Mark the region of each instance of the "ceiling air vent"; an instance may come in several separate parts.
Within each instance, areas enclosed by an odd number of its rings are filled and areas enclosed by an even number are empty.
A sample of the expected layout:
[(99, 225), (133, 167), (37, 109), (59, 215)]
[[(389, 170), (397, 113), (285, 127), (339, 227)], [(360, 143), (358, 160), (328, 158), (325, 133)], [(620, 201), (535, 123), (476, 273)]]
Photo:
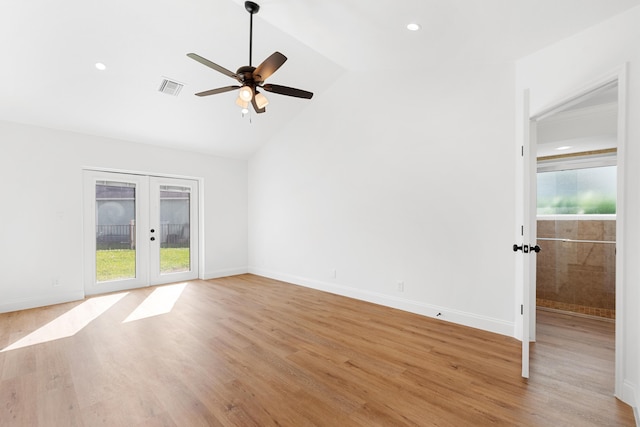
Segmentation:
[(174, 96), (177, 96), (180, 92), (184, 85), (180, 83), (163, 77), (161, 84), (158, 90), (162, 93)]

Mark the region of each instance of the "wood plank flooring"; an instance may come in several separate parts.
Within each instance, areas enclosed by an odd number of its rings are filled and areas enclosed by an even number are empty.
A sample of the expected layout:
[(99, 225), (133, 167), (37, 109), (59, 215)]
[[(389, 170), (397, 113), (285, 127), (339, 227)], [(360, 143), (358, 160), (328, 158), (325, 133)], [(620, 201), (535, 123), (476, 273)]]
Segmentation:
[[(472, 426), (495, 425), (524, 426), (635, 426), (632, 409), (613, 398), (613, 323), (574, 318), (543, 312), (539, 313), (539, 341), (533, 345), (530, 381), (520, 379), (520, 343), (513, 339), (383, 307), (251, 275), (188, 283), (170, 313), (124, 322), (135, 309), (157, 289), (149, 288), (129, 292), (72, 336), (0, 352), (0, 426)], [(87, 311), (83, 301), (0, 315), (0, 351), (61, 318), (67, 323), (81, 322)]]

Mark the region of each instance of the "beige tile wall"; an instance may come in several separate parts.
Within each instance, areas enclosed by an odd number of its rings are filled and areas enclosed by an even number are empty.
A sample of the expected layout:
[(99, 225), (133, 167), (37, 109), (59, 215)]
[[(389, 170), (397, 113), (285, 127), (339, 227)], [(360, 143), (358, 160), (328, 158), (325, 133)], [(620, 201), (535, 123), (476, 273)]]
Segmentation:
[[(537, 255), (537, 301), (539, 306), (610, 318), (615, 318), (615, 244), (605, 243), (583, 243), (539, 240), (538, 244), (542, 250)], [(538, 238), (556, 238), (576, 240), (615, 241), (615, 220), (538, 220)]]

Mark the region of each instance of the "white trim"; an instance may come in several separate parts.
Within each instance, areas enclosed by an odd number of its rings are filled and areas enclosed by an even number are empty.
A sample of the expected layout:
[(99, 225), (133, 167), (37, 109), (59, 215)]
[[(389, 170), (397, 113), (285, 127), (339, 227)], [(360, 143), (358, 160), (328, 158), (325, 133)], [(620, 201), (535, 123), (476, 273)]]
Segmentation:
[(239, 267), (235, 268), (219, 270), (210, 272), (206, 272), (204, 275), (203, 280), (207, 280), (226, 277), (244, 274), (247, 274), (250, 270), (246, 267)]
[(633, 408), (637, 427), (640, 426), (640, 414), (638, 411), (638, 405), (640, 402), (640, 390), (637, 389), (636, 386), (625, 380), (622, 389), (622, 395), (618, 397), (623, 401), (628, 404)]
[(205, 217), (205, 183), (203, 178), (194, 178), (198, 183), (198, 239), (198, 251), (199, 256), (198, 265), (198, 278), (204, 280), (205, 278), (205, 267), (206, 263), (205, 250)]
[(293, 275), (275, 272), (249, 266), (249, 273), (282, 281), (301, 286), (373, 303), (380, 305), (397, 309), (412, 313), (434, 318), (511, 337), (512, 337), (515, 323), (447, 308), (371, 291), (364, 290), (351, 286), (341, 285)]
[(627, 134), (626, 130), (627, 112), (627, 72), (628, 64), (624, 63), (617, 71), (616, 76), (618, 83), (618, 107), (617, 140), (617, 195), (616, 210), (617, 214), (616, 231), (616, 281), (615, 285), (616, 293), (616, 316), (615, 339), (615, 396), (620, 397), (623, 392), (622, 388), (625, 378), (624, 362), (625, 358), (624, 333), (624, 326), (627, 319), (624, 303), (625, 299), (625, 272), (624, 268), (625, 252), (625, 226), (626, 222), (625, 207), (625, 193), (626, 146)]
[(82, 300), (85, 299), (84, 290), (75, 290), (42, 297), (30, 298), (19, 298), (5, 302), (0, 304), (0, 313), (4, 313), (52, 305)]
[(601, 79), (600, 79), (593, 83), (585, 86), (582, 88), (561, 99), (542, 109), (538, 112), (530, 116), (530, 121), (540, 121), (550, 116), (563, 111), (581, 102), (593, 94), (603, 89), (607, 89), (612, 88), (617, 82), (618, 72), (613, 72)]
[(118, 169), (99, 167), (84, 166), (80, 169), (95, 172), (102, 172), (122, 174), (135, 175), (155, 177), (162, 178), (170, 178), (201, 181), (203, 178), (187, 175), (180, 175), (136, 170)]

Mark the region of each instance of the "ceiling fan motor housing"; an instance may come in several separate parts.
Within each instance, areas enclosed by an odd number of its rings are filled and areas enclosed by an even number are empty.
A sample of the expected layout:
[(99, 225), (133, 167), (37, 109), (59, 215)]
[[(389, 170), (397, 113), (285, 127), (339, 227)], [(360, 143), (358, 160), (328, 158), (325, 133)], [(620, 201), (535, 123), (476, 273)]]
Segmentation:
[(245, 1), (245, 8), (249, 13), (254, 14), (259, 12), (260, 7), (257, 3), (250, 1)]
[(263, 83), (257, 80), (253, 74), (253, 73), (256, 68), (252, 66), (242, 66), (236, 72), (239, 82), (247, 84), (258, 83)]

